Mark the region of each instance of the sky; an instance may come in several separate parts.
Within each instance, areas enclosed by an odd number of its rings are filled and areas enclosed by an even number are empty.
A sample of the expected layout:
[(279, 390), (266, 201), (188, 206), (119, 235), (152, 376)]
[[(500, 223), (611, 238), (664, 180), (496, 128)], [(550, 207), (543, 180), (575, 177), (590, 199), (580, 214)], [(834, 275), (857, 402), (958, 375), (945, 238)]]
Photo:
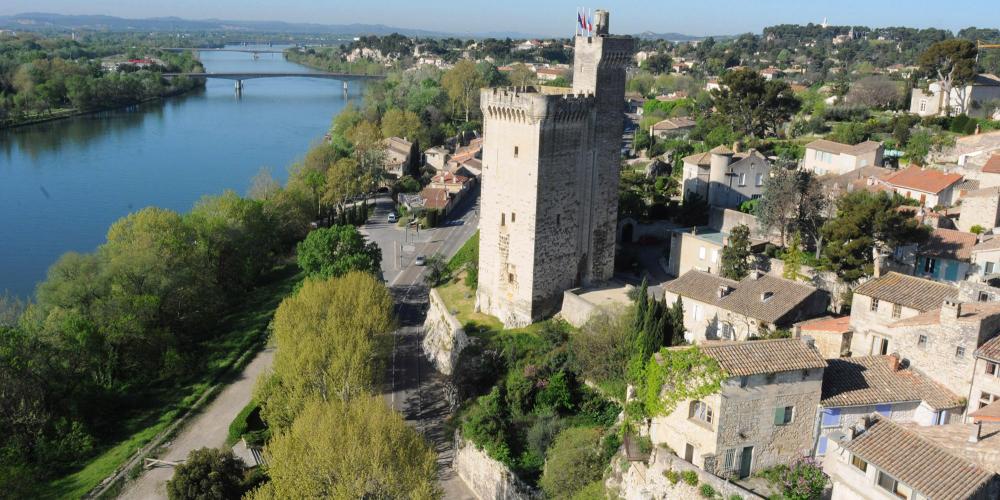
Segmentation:
[[(131, 18), (174, 16), (190, 19), (267, 20), (329, 24), (367, 23), (454, 33), (516, 32), (548, 36), (570, 36), (573, 32), (578, 2), (559, 0), (475, 0), (453, 1), (427, 0), (270, 0), (2, 0), (0, 4), (0, 15), (28, 12), (47, 12), (65, 14), (100, 14)], [(820, 23), (825, 18), (833, 25), (934, 27), (955, 30), (970, 26), (1000, 28), (1000, 9), (996, 0), (958, 0), (947, 2), (923, 0), (851, 0), (829, 1), (792, 0), (658, 0), (633, 0), (629, 1), (610, 1), (586, 7), (610, 10), (612, 33), (629, 34), (650, 31), (659, 33), (672, 32), (694, 35), (760, 33), (763, 27), (783, 23), (801, 24)]]

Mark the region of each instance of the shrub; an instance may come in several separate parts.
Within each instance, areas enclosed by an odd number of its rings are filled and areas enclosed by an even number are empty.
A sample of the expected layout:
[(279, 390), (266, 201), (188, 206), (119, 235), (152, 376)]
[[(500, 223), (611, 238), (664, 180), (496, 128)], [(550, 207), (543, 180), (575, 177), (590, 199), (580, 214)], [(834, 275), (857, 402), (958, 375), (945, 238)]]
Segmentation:
[(728, 500), (745, 500), (740, 495), (736, 494), (733, 494), (728, 497)]
[(714, 498), (716, 493), (716, 492), (712, 486), (708, 484), (702, 484), (699, 490), (700, 495), (705, 498)]
[(243, 493), (244, 473), (242, 462), (233, 455), (231, 451), (208, 448), (202, 448), (191, 452), (185, 462), (177, 466), (173, 478), (166, 483), (167, 496), (172, 500), (216, 499), (223, 500), (234, 498), (240, 498)]
[(535, 407), (539, 409), (551, 409), (557, 412), (562, 411), (567, 411), (573, 409), (572, 394), (565, 371), (559, 371), (549, 378), (544, 388), (537, 394), (536, 399)]
[(976, 224), (978, 225), (974, 225), (970, 228), (970, 232), (977, 235), (981, 234), (985, 232), (985, 228), (983, 226)]
[(689, 471), (684, 471), (681, 475), (684, 482), (691, 486), (698, 486), (699, 480), (696, 472), (691, 470), (687, 470)]
[(508, 411), (504, 402), (504, 395), (499, 387), (494, 387), (490, 393), (477, 399), (475, 406), (470, 410), (462, 424), (462, 434), (493, 458), (508, 465), (512, 465), (512, 459), (506, 440), (507, 431), (510, 423)]
[(791, 467), (780, 465), (761, 471), (758, 475), (764, 478), (774, 486), (780, 488), (783, 500), (811, 500), (820, 498), (827, 482), (827, 478), (824, 474), (820, 465), (813, 459), (806, 458), (798, 461)]
[(558, 498), (571, 497), (589, 484), (601, 478), (604, 465), (598, 445), (601, 432), (599, 428), (576, 427), (564, 430), (556, 438), (546, 457), (545, 467), (540, 483), (543, 490), (549, 497)]
[(680, 474), (672, 469), (664, 470), (664, 475), (671, 484), (675, 485), (679, 482), (680, 478)]

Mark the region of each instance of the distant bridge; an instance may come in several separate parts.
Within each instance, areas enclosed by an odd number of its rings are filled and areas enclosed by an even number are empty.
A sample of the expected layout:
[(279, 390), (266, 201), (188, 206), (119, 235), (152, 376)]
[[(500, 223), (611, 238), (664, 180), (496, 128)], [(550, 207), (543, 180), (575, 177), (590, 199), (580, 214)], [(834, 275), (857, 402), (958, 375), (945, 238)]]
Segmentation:
[(344, 73), (320, 72), (236, 72), (230, 73), (224, 72), (190, 73), (162, 73), (165, 78), (181, 77), (181, 76), (198, 79), (226, 79), (235, 81), (235, 90), (237, 94), (242, 94), (244, 80), (264, 78), (281, 78), (290, 77), (326, 79), (342, 81), (344, 93), (348, 92), (348, 81), (367, 81), (385, 79), (383, 75), (364, 75)]
[(236, 52), (258, 54), (265, 53), (280, 54), (284, 52), (283, 50), (270, 48), (265, 49), (249, 48), (202, 48), (190, 47), (186, 48), (182, 47), (170, 47), (168, 48), (160, 48), (160, 50), (175, 52), (191, 51), (200, 52)]

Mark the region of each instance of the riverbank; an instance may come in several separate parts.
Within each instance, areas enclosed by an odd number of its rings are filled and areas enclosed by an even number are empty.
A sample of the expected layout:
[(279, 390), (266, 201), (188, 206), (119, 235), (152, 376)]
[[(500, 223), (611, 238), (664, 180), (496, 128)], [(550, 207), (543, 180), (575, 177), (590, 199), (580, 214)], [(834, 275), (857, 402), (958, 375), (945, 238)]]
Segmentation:
[(124, 110), (145, 104), (161, 101), (174, 97), (181, 96), (197, 90), (204, 90), (206, 81), (202, 80), (190, 88), (185, 89), (181, 89), (158, 96), (152, 97), (122, 106), (112, 106), (97, 108), (89, 110), (81, 110), (74, 108), (68, 108), (48, 113), (43, 116), (34, 117), (26, 120), (13, 123), (6, 121), (0, 121), (0, 131), (11, 130), (22, 127), (44, 123), (62, 120), (75, 117), (84, 116), (110, 111)]

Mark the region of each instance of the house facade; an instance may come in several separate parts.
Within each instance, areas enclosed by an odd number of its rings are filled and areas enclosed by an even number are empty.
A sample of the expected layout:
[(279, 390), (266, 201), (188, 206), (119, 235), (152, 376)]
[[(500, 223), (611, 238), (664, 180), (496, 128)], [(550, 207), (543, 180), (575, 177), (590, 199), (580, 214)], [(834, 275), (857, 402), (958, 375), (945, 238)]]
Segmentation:
[(698, 343), (713, 340), (746, 340), (764, 335), (779, 328), (790, 328), (797, 322), (820, 315), (827, 309), (828, 296), (823, 292), (809, 285), (753, 271), (749, 276), (738, 282), (693, 269), (665, 286), (665, 298), (669, 304), (680, 298), (684, 311), (685, 337), (689, 342)]
[(840, 143), (823, 139), (819, 139), (805, 145), (805, 155), (802, 162), (802, 169), (814, 172), (818, 175), (842, 175), (861, 168), (881, 166), (884, 149), (881, 143), (873, 141), (867, 141), (854, 145)]
[(867, 355), (887, 355), (897, 349), (882, 332), (883, 328), (900, 320), (911, 318), (939, 308), (945, 300), (957, 301), (959, 290), (956, 286), (894, 272), (891, 272), (862, 284), (854, 289), (851, 306), (850, 325), (853, 332), (851, 350), (852, 356)]
[(986, 232), (1000, 226), (1000, 186), (993, 186), (967, 192), (962, 196), (961, 211), (955, 225), (959, 230), (968, 232), (977, 226)]
[(969, 395), (969, 412), (975, 412), (1000, 401), (1000, 335), (985, 343), (975, 351), (972, 386)]
[(692, 155), (683, 159), (683, 166), (681, 195), (684, 200), (696, 195), (713, 206), (729, 208), (737, 208), (745, 201), (758, 198), (763, 194), (764, 179), (768, 176), (772, 167), (770, 161), (757, 151), (752, 149), (745, 153), (736, 152), (723, 146), (719, 146), (708, 152)]
[(728, 233), (720, 231), (708, 226), (697, 226), (695, 227), (675, 230), (670, 232), (670, 247), (667, 259), (667, 272), (676, 277), (681, 276), (691, 270), (697, 270), (716, 275), (720, 273), (722, 251), (728, 239)]
[(788, 463), (810, 454), (815, 412), (820, 399), (823, 374), (826, 363), (812, 346), (795, 339), (782, 339), (746, 342), (723, 342), (709, 343), (700, 347), (702, 353), (715, 360), (729, 377), (722, 384), (719, 392), (698, 400), (682, 400), (669, 414), (652, 418), (649, 431), (654, 446), (664, 444), (689, 462), (711, 473), (724, 477), (744, 478), (759, 470), (781, 463)]
[(951, 229), (935, 228), (926, 242), (920, 245), (916, 251), (915, 258), (914, 275), (940, 281), (955, 282), (965, 280), (972, 270), (972, 253), (978, 238), (976, 234)]
[(924, 169), (916, 166), (912, 166), (887, 177), (883, 180), (883, 184), (890, 188), (893, 192), (910, 199), (918, 201), (922, 207), (931, 208), (938, 206), (950, 206), (957, 200), (959, 194), (956, 188), (963, 178), (960, 174), (947, 173), (934, 169)]
[(978, 118), (995, 117), (997, 112), (996, 108), (990, 108), (989, 104), (1000, 99), (1000, 77), (990, 74), (979, 74), (968, 85), (952, 88), (947, 99), (940, 84), (936, 82), (930, 84), (928, 90), (914, 89), (911, 98), (910, 112), (922, 116), (943, 116), (950, 113), (947, 107), (951, 106), (950, 115), (965, 114)]

